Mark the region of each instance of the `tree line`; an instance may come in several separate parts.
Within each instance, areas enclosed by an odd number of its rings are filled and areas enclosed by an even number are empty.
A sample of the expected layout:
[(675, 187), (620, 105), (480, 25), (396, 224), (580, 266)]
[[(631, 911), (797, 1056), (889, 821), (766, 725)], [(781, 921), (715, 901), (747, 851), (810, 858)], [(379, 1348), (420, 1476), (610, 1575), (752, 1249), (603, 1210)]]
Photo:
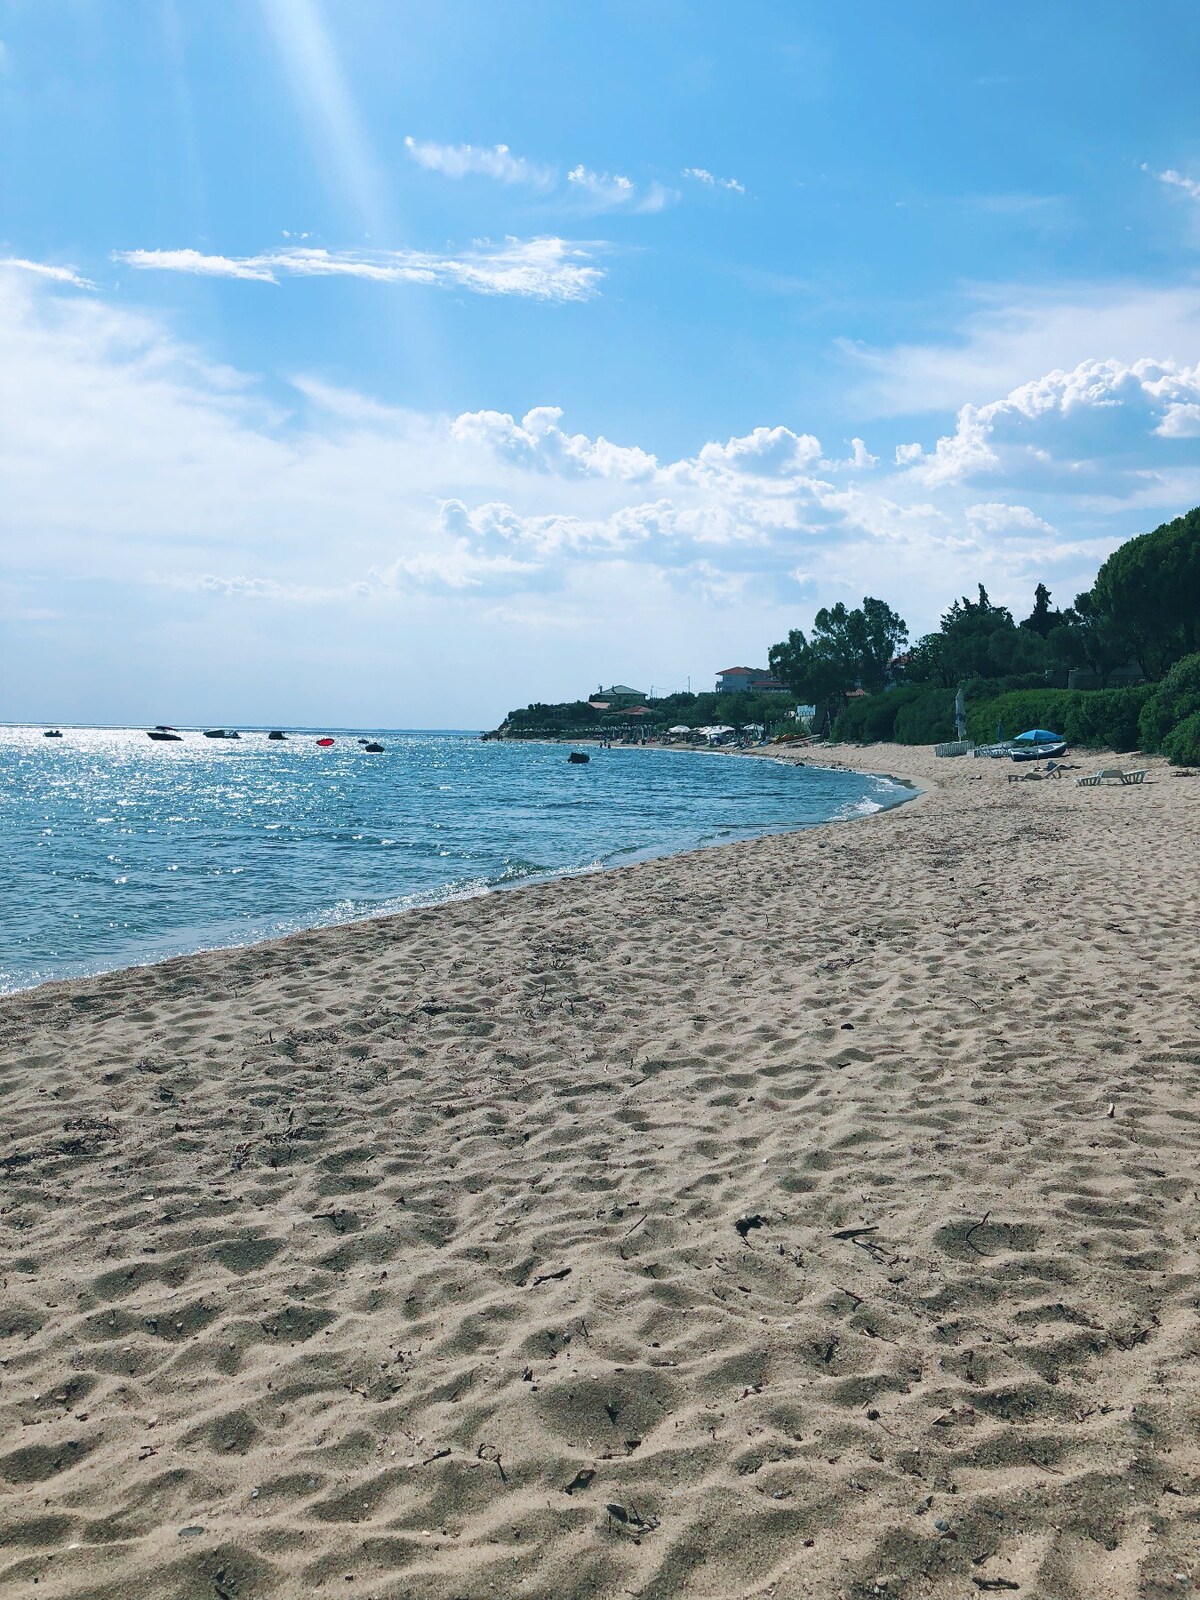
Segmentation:
[(1135, 666), (1148, 682), (1158, 681), (1174, 663), (1200, 649), (1200, 507), (1124, 544), (1104, 562), (1091, 589), (1076, 596), (1072, 605), (1057, 610), (1044, 583), (1036, 586), (1031, 613), (1019, 622), (979, 584), (976, 598), (958, 597), (942, 616), (938, 630), (920, 638), (910, 648), (907, 624), (885, 601), (869, 596), (855, 609), (841, 604), (818, 611), (810, 634), (796, 629), (768, 652), (771, 671), (797, 695), (834, 716), (855, 689), (876, 694), (895, 684), (926, 684), (951, 690), (973, 681), (1031, 680), (1064, 683), (1072, 667), (1091, 672), (1102, 687), (1116, 670)]
[[(1200, 507), (1126, 543), (1104, 561), (1091, 588), (1059, 610), (1043, 582), (1036, 585), (1031, 612), (1019, 621), (980, 585), (975, 598), (960, 596), (941, 617), (939, 628), (910, 644), (906, 622), (887, 603), (870, 595), (855, 609), (840, 605), (818, 611), (810, 633), (794, 630), (768, 653), (772, 670), (796, 695), (818, 705), (818, 724), (837, 738), (929, 743), (955, 738), (954, 693), (962, 687), (969, 703), (968, 734), (979, 742), (1032, 724), (1055, 728), (1078, 743), (1183, 751), (1200, 750), (1175, 730), (1200, 710)], [(1072, 668), (1090, 674), (1090, 690), (1065, 690)]]

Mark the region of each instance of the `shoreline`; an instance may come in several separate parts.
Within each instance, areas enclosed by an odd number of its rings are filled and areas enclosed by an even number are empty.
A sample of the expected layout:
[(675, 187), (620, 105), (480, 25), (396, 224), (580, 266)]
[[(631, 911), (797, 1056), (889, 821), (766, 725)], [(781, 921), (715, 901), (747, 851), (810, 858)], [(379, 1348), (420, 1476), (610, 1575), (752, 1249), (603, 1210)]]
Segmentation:
[[(253, 939), (241, 944), (215, 945), (81, 974), (47, 978), (34, 984), (0, 991), (0, 1003), (17, 996), (30, 994), (51, 986), (85, 984), (127, 972), (148, 970), (168, 963), (225, 955), (276, 945), (301, 936), (332, 933), (361, 922), (376, 922), (484, 898), (495, 893), (514, 893), (544, 884), (618, 871), (646, 862), (726, 848), (758, 838), (784, 836), (838, 823), (870, 820), (878, 811), (863, 815), (836, 818), (724, 842), (639, 855), (629, 862), (561, 868), (512, 882), (493, 882), (473, 890), (451, 893), (448, 888), (431, 892), (432, 898), (399, 910), (381, 910), (335, 922), (320, 922), (262, 939)], [(880, 772), (870, 772), (838, 764), (806, 763), (778, 757), (785, 765), (811, 765), (832, 771), (849, 771), (865, 777), (883, 778), (917, 792), (880, 810), (890, 810), (915, 803), (923, 797), (918, 781)], [(635, 748), (694, 755), (767, 756), (767, 751), (683, 749), (674, 746), (649, 744)]]
[[(767, 1600), (958, 1600), (984, 1583), (1048, 1600), (1144, 1600), (1200, 1578), (1200, 1386), (1194, 1362), (1200, 1021), (1191, 956), (1200, 933), (1200, 789), (1153, 760), (1144, 785), (1078, 789), (1071, 780), (1010, 783), (998, 762), (905, 761), (932, 788), (855, 829), (822, 825), (243, 948), (25, 992), (0, 1000), (5, 1196), (0, 1213), (0, 1586), (65, 1600), (233, 1593), (245, 1600), (288, 1600), (334, 1590), (355, 1600), (443, 1600), (486, 1593), (543, 1600), (752, 1596)], [(865, 766), (900, 765), (877, 747), (853, 751)]]

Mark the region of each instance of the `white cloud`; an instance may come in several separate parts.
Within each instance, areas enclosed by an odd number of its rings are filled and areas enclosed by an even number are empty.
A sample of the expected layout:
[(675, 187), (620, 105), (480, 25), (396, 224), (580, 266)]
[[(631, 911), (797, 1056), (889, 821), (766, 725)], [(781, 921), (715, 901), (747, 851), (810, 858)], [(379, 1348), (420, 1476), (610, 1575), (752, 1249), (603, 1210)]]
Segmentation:
[(1200, 438), (1200, 402), (1171, 402), (1166, 408), (1164, 415), (1156, 431), (1160, 435), (1167, 438)]
[(720, 178), (702, 167), (685, 167), (682, 171), (682, 176), (711, 188), (720, 188), (744, 195), (746, 191), (744, 184), (735, 178)]
[[(858, 441), (828, 460), (815, 433), (784, 425), (752, 427), (668, 458), (635, 441), (570, 430), (559, 407), (424, 416), (306, 375), (294, 379), (294, 407), (268, 402), (254, 377), (213, 364), (154, 317), (38, 274), (0, 273), (0, 586), (24, 615), (74, 610), (70, 596), (85, 591), (105, 630), (89, 647), (117, 663), (138, 627), (172, 628), (190, 672), (217, 674), (236, 661), (244, 684), (274, 660), (313, 697), (330, 677), (376, 683), (419, 670), (430, 653), (462, 663), (464, 705), (484, 680), (501, 702), (518, 702), (514, 661), (527, 658), (529, 694), (548, 692), (541, 616), (562, 632), (570, 672), (595, 682), (615, 654), (636, 665), (652, 647), (703, 651), (713, 607), (735, 598), (747, 641), (768, 643), (819, 605), (881, 593), (921, 632), (953, 595), (982, 580), (997, 599), (1027, 609), (1034, 580), (1069, 595), (1086, 585), (1109, 548), (1200, 501), (1200, 374), (1196, 368), (1151, 361), (1086, 363), (1041, 377), (962, 412), (936, 443), (889, 445), (880, 461)], [(67, 668), (22, 647), (15, 670), (35, 683)], [(296, 606), (322, 607), (321, 627), (295, 631)], [(242, 607), (254, 605), (255, 629), (246, 630)]]
[(573, 191), (585, 200), (590, 210), (626, 209), (642, 213), (656, 213), (679, 199), (678, 192), (654, 182), (642, 190), (627, 176), (596, 172), (579, 163), (567, 172), (567, 181)]
[(173, 250), (134, 250), (113, 252), (114, 260), (141, 270), (154, 270), (273, 283), (279, 282), (272, 268), (278, 264), (278, 258), (269, 255), (242, 259), (206, 254), (188, 248)]
[(583, 245), (550, 236), (525, 240), (510, 238), (500, 245), (480, 244), (455, 256), (413, 251), (334, 252), (308, 247), (293, 247), (246, 257), (203, 254), (191, 249), (117, 251), (112, 259), (140, 270), (156, 270), (273, 283), (283, 276), (350, 277), (385, 283), (405, 282), (464, 288), (483, 294), (508, 295), (562, 302), (584, 300), (596, 294), (604, 271), (593, 263), (596, 246)]
[[(400, 557), (383, 567), (372, 569), (371, 578), (385, 590), (440, 589), (456, 592), (487, 589), (488, 594), (496, 594), (536, 579), (539, 569), (537, 564), (506, 555), (484, 556), (474, 549), (466, 538), (451, 539), (448, 547)], [(442, 527), (449, 528), (453, 520), (442, 506)], [(448, 502), (456, 507), (462, 503)]]
[(0, 268), (24, 272), (76, 287), (90, 290), (96, 287), (92, 281), (79, 274), (74, 268), (37, 262), (23, 258), (9, 257), (0, 259)]
[(776, 478), (795, 477), (818, 462), (821, 456), (820, 441), (810, 434), (799, 435), (783, 426), (771, 428), (759, 426), (748, 435), (731, 438), (724, 443), (707, 442), (698, 453), (695, 464), (702, 470), (720, 473), (734, 473)]
[(1051, 292), (1018, 285), (975, 286), (970, 295), (970, 309), (952, 338), (921, 344), (902, 344), (883, 350), (843, 345), (846, 356), (862, 375), (846, 396), (864, 418), (955, 410), (967, 402), (981, 406), (1025, 383), (1034, 374), (1070, 369), (1101, 356), (1131, 365), (1153, 350), (1191, 361), (1200, 350), (1200, 283), (1153, 288), (1127, 283), (1068, 285)]
[(525, 184), (537, 187), (547, 187), (554, 179), (554, 170), (514, 155), (506, 144), (484, 147), (467, 144), (450, 145), (418, 140), (410, 136), (405, 138), (405, 146), (411, 159), (425, 169), (456, 179), (472, 175), (483, 175), (507, 184)]
[(822, 469), (861, 471), (870, 470), (879, 464), (879, 457), (871, 454), (863, 440), (854, 436), (850, 441), (850, 455), (842, 460), (822, 462)]
[(1083, 486), (1142, 471), (1148, 435), (1187, 439), (1194, 408), (1200, 406), (1200, 364), (1191, 368), (1145, 358), (1129, 365), (1113, 360), (1088, 360), (1069, 371), (1056, 370), (1012, 390), (1006, 397), (983, 406), (968, 404), (960, 408), (954, 433), (939, 438), (933, 452), (908, 458), (910, 476), (927, 485), (956, 483), (987, 474), (1036, 481), (1066, 475)]
[(1001, 535), (1016, 530), (1023, 532), (1035, 531), (1049, 533), (1055, 532), (1050, 524), (1036, 514), (1028, 507), (1000, 502), (987, 502), (969, 506), (966, 510), (967, 519), (973, 526), (986, 533)]
[(308, 585), (245, 575), (223, 576), (210, 573), (192, 574), (178, 573), (169, 575), (149, 575), (146, 581), (159, 587), (228, 599), (246, 599), (254, 601), (299, 603), (321, 605), (366, 597), (371, 591), (365, 580), (330, 586)]
[(457, 442), (486, 449), (517, 466), (533, 470), (556, 472), (568, 477), (594, 475), (633, 481), (645, 479), (657, 469), (657, 459), (636, 447), (615, 446), (601, 436), (593, 440), (581, 434), (569, 435), (559, 428), (561, 408), (541, 407), (528, 411), (518, 424), (510, 414), (488, 411), (462, 414), (451, 423), (451, 435)]
[[(1183, 191), (1192, 201), (1200, 201), (1200, 181), (1185, 175), (1173, 169), (1168, 169), (1155, 174), (1159, 181), (1168, 186)], [(1147, 166), (1143, 165), (1143, 170), (1151, 171)]]
[(590, 170), (580, 164), (567, 171), (567, 181), (601, 205), (610, 206), (624, 205), (632, 202), (637, 192), (635, 184), (627, 176), (602, 174)]

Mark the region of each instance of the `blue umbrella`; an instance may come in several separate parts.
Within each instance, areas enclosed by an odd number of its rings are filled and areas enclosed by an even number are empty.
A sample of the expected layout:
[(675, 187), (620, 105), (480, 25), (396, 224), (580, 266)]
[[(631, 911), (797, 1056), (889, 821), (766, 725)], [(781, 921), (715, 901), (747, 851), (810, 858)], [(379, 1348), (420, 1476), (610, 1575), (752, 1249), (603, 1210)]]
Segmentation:
[(1017, 735), (1014, 742), (1037, 744), (1064, 743), (1062, 735), (1043, 729), (1032, 729)]

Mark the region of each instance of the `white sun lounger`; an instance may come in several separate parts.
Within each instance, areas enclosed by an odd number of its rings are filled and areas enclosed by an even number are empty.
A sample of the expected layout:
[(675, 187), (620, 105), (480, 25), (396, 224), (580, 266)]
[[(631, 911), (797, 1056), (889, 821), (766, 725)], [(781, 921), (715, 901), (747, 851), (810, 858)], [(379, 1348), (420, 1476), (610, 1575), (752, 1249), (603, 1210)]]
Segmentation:
[(1104, 782), (1109, 780), (1118, 781), (1125, 786), (1144, 783), (1148, 769), (1132, 769), (1127, 771), (1119, 768), (1100, 769), (1097, 773), (1076, 779), (1077, 786), (1099, 786)]

